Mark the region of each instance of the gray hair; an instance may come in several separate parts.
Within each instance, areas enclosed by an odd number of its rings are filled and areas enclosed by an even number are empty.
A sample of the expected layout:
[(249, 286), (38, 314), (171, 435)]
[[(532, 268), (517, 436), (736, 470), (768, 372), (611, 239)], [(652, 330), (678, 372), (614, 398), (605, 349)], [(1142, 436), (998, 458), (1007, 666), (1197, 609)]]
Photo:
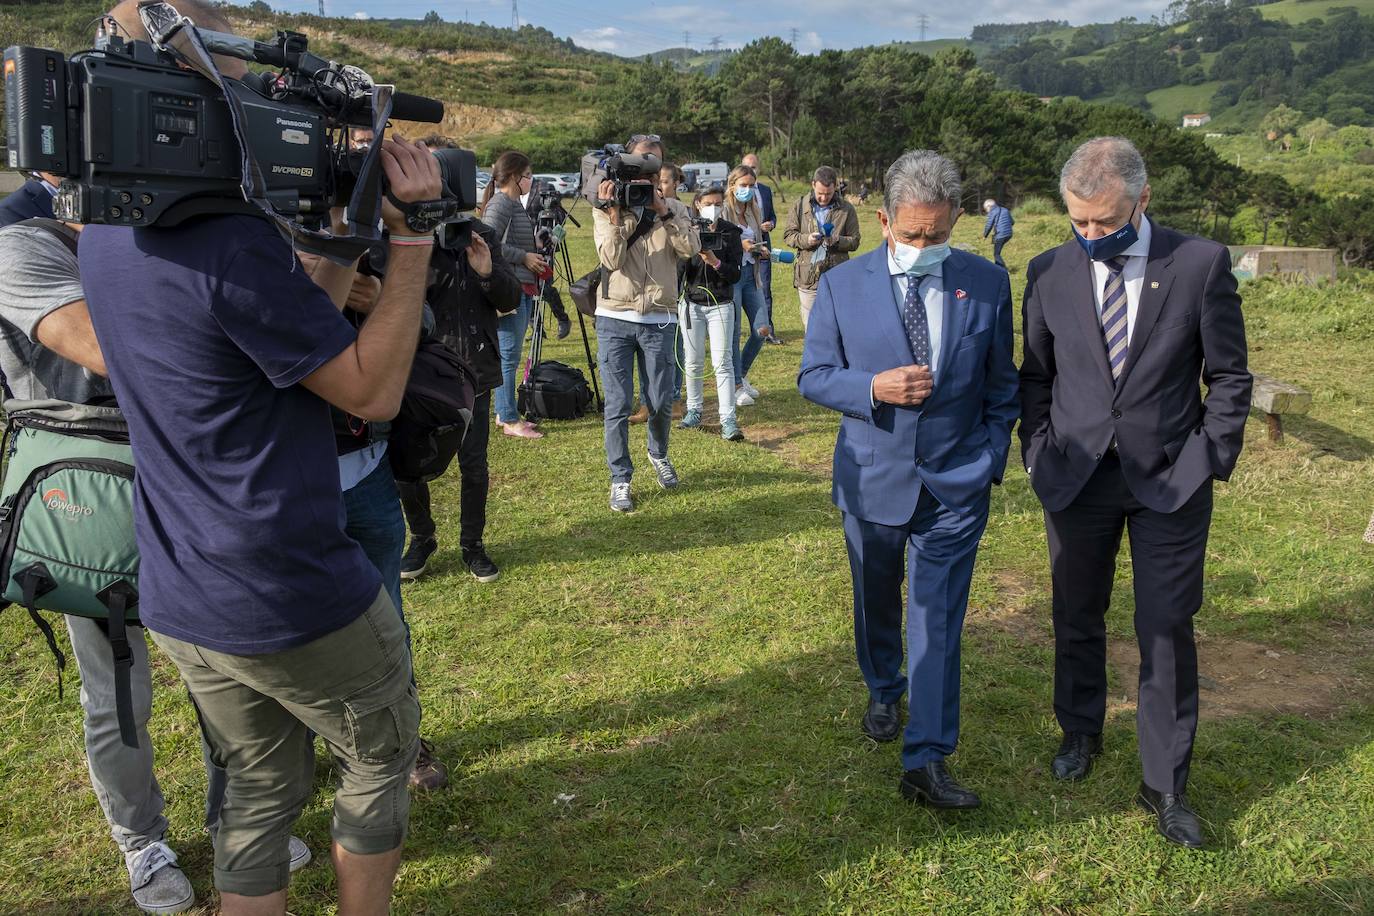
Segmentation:
[(818, 182), (826, 186), (835, 186), (838, 182), (838, 173), (833, 167), (824, 165), (819, 167), (814, 171), (812, 179), (813, 183)]
[(958, 206), (962, 196), (962, 184), (958, 170), (951, 161), (931, 150), (913, 150), (905, 153), (890, 166), (885, 177), (884, 210), (891, 219), (900, 206), (913, 203), (926, 205), (942, 203)]
[(1076, 148), (1062, 168), (1060, 179), (1061, 198), (1069, 192), (1085, 200), (1092, 200), (1112, 190), (1119, 182), (1127, 198), (1139, 198), (1147, 182), (1146, 166), (1141, 154), (1131, 141), (1123, 137), (1107, 136), (1090, 139)]

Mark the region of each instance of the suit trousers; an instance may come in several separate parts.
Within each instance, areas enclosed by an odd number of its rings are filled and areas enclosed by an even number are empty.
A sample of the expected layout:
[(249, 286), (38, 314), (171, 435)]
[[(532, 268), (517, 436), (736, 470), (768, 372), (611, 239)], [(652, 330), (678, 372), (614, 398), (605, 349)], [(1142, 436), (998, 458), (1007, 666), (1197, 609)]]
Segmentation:
[(1119, 457), (1109, 451), (1076, 500), (1063, 511), (1046, 513), (1053, 586), (1053, 619), (1055, 638), (1054, 708), (1062, 729), (1100, 735), (1104, 726), (1107, 696), (1105, 617), (1110, 601), (1123, 529), (1128, 530), (1134, 575), (1135, 627), (1140, 651), (1139, 696), (1137, 715), (1138, 742), (1145, 785), (1163, 793), (1182, 792), (1186, 784), (1198, 718), (1198, 667), (1192, 620), (1202, 603), (1204, 561), (1213, 503), (1211, 481), (1205, 484), (1177, 511), (1163, 514), (1141, 505), (1131, 493), (1122, 472)]
[[(858, 662), (873, 700), (893, 704), (907, 692), (909, 712), (902, 750), (903, 769), (915, 769), (954, 753), (959, 732), (960, 641), (978, 545), (988, 519), (988, 495), (968, 515), (948, 511), (923, 487), (913, 518), (904, 526), (885, 526), (845, 513), (844, 526), (853, 582), (855, 637)], [(903, 642), (901, 588), (905, 563), (908, 586), (905, 668), (903, 664)]]

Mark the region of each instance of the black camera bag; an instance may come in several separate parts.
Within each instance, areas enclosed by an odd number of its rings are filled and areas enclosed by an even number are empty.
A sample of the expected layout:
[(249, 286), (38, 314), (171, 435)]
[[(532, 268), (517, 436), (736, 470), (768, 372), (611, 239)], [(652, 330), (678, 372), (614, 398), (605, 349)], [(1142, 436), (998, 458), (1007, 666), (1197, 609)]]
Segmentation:
[(535, 366), (528, 380), (520, 385), (517, 392), (518, 409), (521, 414), (530, 419), (568, 420), (582, 418), (592, 403), (592, 394), (585, 375), (581, 370), (553, 360), (543, 360)]
[(445, 472), (458, 452), (469, 425), (474, 407), (477, 384), (476, 374), (457, 352), (435, 338), (425, 338), (418, 347), (399, 413), (392, 422), (387, 453), (396, 479), (402, 482), (422, 482), (435, 479)]

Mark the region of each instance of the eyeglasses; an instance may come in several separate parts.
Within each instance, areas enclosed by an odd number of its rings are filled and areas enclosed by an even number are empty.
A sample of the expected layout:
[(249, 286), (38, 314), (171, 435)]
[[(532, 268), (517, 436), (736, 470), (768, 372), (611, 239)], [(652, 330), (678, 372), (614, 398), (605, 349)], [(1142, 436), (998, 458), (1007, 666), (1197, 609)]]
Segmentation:
[(635, 134), (630, 137), (627, 146), (632, 146), (638, 143), (644, 142), (657, 143), (661, 143), (661, 137), (656, 134)]

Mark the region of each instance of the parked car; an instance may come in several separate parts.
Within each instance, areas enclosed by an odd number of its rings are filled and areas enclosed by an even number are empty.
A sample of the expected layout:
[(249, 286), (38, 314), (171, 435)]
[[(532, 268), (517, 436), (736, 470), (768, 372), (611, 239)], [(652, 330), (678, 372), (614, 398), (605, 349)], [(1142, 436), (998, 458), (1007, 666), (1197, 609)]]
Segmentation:
[(536, 183), (541, 183), (556, 190), (562, 197), (573, 196), (577, 191), (578, 176), (559, 173), (539, 173), (532, 176)]
[(476, 190), (479, 196), (484, 192), (492, 177), (489, 171), (479, 170), (476, 174)]

